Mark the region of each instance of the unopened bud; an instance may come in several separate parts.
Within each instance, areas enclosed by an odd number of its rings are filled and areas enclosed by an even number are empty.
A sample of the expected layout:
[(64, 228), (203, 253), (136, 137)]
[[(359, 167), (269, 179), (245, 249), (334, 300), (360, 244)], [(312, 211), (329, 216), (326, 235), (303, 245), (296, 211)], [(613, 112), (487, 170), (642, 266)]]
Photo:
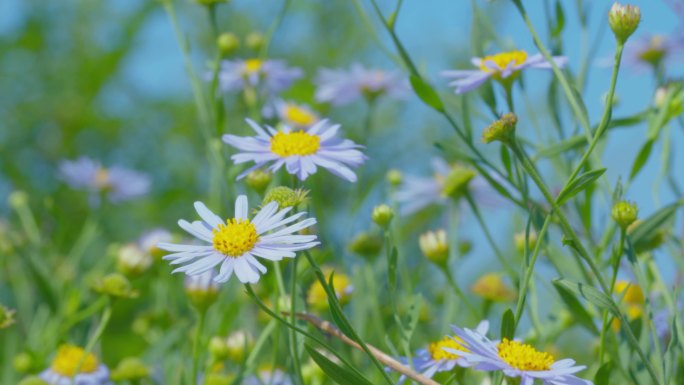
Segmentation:
[(357, 235), (348, 245), (348, 249), (352, 252), (367, 258), (374, 258), (378, 256), (383, 246), (383, 239), (375, 233), (363, 232)]
[(390, 223), (394, 215), (393, 209), (389, 206), (385, 204), (382, 204), (375, 207), (372, 212), (372, 220), (382, 228), (386, 228)]
[(222, 56), (228, 56), (232, 54), (239, 48), (240, 44), (239, 38), (235, 34), (231, 33), (221, 33), (217, 39), (217, 45), (220, 52)]
[(641, 15), (639, 7), (631, 5), (623, 5), (618, 2), (614, 3), (609, 12), (608, 18), (609, 24), (618, 42), (622, 44), (632, 35), (639, 25)]
[(436, 231), (430, 231), (421, 235), (419, 239), (419, 245), (422, 252), (427, 259), (436, 264), (441, 266), (445, 266), (449, 255), (449, 247), (445, 230), (441, 229)]
[(252, 32), (247, 35), (246, 39), (246, 45), (250, 50), (257, 51), (261, 50), (265, 42), (265, 38), (264, 38), (263, 34), (262, 34), (258, 32)]
[(476, 176), (475, 172), (465, 167), (458, 165), (454, 165), (444, 179), (443, 192), (444, 195), (457, 200), (461, 198), (468, 190), (468, 186), (471, 180)]
[(278, 186), (268, 190), (262, 204), (265, 205), (273, 201), (277, 202), (281, 209), (289, 207), (296, 207), (308, 201), (308, 191), (301, 189), (294, 190), (284, 186)]
[(494, 141), (499, 141), (503, 143), (508, 143), (512, 141), (515, 135), (515, 131), (517, 123), (517, 116), (511, 112), (503, 115), (500, 119), (495, 121), (483, 131), (482, 140), (485, 143), (490, 143)]
[(128, 357), (120, 361), (116, 368), (111, 371), (111, 379), (115, 381), (124, 381), (135, 382), (150, 376), (150, 368), (137, 357)]
[(117, 273), (112, 273), (103, 277), (94, 284), (93, 288), (96, 292), (117, 298), (133, 298), (138, 296), (138, 292), (132, 289), (130, 282), (123, 274)]
[(626, 201), (620, 201), (613, 206), (611, 213), (613, 219), (623, 230), (626, 229), (633, 223), (637, 220), (638, 213), (638, 209), (635, 203), (630, 202)]
[(387, 173), (386, 177), (388, 182), (393, 186), (397, 186), (402, 183), (403, 177), (402, 172), (398, 170), (394, 169), (390, 169)]

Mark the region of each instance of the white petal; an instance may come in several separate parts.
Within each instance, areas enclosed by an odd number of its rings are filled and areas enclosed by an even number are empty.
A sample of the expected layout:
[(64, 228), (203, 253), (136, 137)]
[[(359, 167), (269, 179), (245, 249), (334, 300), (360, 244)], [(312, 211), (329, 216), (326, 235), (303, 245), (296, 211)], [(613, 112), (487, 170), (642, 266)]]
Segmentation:
[(219, 224), (223, 224), (223, 220), (218, 216), (211, 211), (202, 203), (202, 202), (198, 201), (193, 204), (199, 216), (213, 228), (217, 228)]
[(234, 258), (225, 258), (225, 259), (220, 268), (219, 274), (213, 280), (218, 283), (222, 283), (227, 282), (230, 278), (233, 272), (234, 268)]
[(235, 217), (238, 219), (247, 219), (248, 217), (248, 201), (246, 196), (244, 195), (240, 195), (237, 199), (235, 205)]
[(178, 221), (178, 225), (187, 232), (192, 235), (200, 239), (208, 242), (212, 242), (211, 233), (203, 227), (199, 227), (197, 228), (192, 224), (182, 219)]

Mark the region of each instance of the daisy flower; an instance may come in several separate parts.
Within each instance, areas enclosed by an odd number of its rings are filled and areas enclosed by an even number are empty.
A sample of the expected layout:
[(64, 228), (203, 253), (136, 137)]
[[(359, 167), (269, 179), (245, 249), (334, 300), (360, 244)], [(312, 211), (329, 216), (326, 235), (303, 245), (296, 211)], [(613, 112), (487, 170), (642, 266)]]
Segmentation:
[(671, 64), (682, 59), (682, 52), (684, 52), (684, 37), (675, 35), (645, 35), (637, 39), (631, 40), (626, 44), (624, 55), (625, 64), (638, 72), (657, 68), (663, 65)]
[[(433, 177), (426, 177), (410, 175), (403, 176), (395, 196), (401, 207), (400, 210), (402, 215), (409, 215), (415, 213), (432, 204), (443, 205), (449, 204), (450, 200), (445, 192), (445, 182), (453, 168), (443, 160), (435, 157), (432, 161), (433, 173)], [(490, 205), (495, 205), (498, 199), (496, 194), (490, 187), (486, 180), (479, 176), (475, 176), (468, 185), (471, 193), (475, 199), (479, 202)]]
[(142, 173), (117, 166), (106, 168), (99, 163), (87, 157), (82, 157), (74, 161), (62, 160), (59, 165), (59, 175), (71, 188), (89, 191), (91, 195), (90, 199), (93, 205), (99, 204), (99, 194), (105, 194), (110, 202), (117, 203), (141, 197), (149, 192), (151, 182), (148, 176)]
[(285, 125), (280, 131), (266, 125), (266, 131), (256, 123), (247, 118), (247, 122), (258, 135), (251, 137), (241, 137), (233, 135), (224, 135), (222, 141), (242, 151), (230, 157), (237, 164), (253, 161), (256, 164), (237, 177), (241, 179), (252, 171), (261, 168), (270, 163), (269, 170), (275, 172), (285, 165), (288, 173), (295, 175), (301, 180), (305, 180), (308, 176), (316, 172), (318, 166), (325, 168), (334, 174), (351, 182), (355, 182), (357, 178), (354, 172), (349, 167), (359, 167), (366, 158), (358, 149), (362, 147), (350, 140), (336, 137), (340, 125), (330, 125), (327, 120), (323, 120), (306, 129), (297, 131)]
[[(85, 354), (84, 349), (73, 345), (62, 345), (58, 350), (49, 368), (40, 373), (39, 377), (51, 385), (110, 385), (114, 384), (110, 381), (109, 370), (105, 365), (99, 363), (95, 355), (91, 353)], [(78, 373), (77, 369), (82, 360), (83, 362)]]
[(292, 102), (279, 100), (274, 103), (277, 116), (282, 123), (291, 127), (300, 129), (309, 127), (318, 122), (320, 118), (317, 113), (312, 110), (308, 105), (299, 104)]
[(577, 366), (572, 359), (555, 360), (549, 353), (537, 351), (534, 347), (523, 343), (505, 338), (499, 342), (492, 341), (482, 333), (476, 330), (463, 329), (452, 325), (452, 329), (458, 338), (456, 342), (460, 345), (460, 349), (455, 349), (448, 347), (444, 348), (445, 351), (458, 354), (466, 360), (468, 364), (476, 370), (487, 371), (502, 371), (505, 376), (512, 378), (521, 378), (521, 385), (533, 385), (536, 379), (547, 385), (594, 385), (591, 381), (579, 378), (573, 374), (587, 368), (583, 366)]
[(401, 98), (407, 95), (410, 89), (406, 78), (397, 72), (391, 72), (375, 69), (367, 69), (358, 63), (352, 65), (349, 70), (343, 69), (320, 69), (315, 81), (317, 86), (315, 97), (319, 102), (331, 103), (336, 106), (349, 104), (362, 97), (374, 98), (384, 94), (393, 98)]
[[(465, 367), (472, 366), (457, 352), (465, 352), (464, 348), (459, 344), (461, 341), (459, 337), (455, 336), (451, 337), (447, 336), (440, 340), (429, 344), (427, 349), (421, 349), (416, 351), (416, 355), (412, 359), (412, 363), (415, 369), (426, 377), (431, 378), (437, 373), (442, 372), (447, 372), (453, 370), (456, 366)], [(487, 333), (489, 326), (489, 321), (482, 321), (476, 328), (477, 332), (483, 335)], [(408, 359), (402, 356), (400, 360), (403, 364), (408, 365)], [(404, 383), (405, 377), (402, 375), (398, 384)], [(452, 349), (450, 351), (444, 350), (446, 348)]]
[[(550, 69), (552, 65), (540, 54), (529, 56), (524, 50), (515, 51), (505, 52), (481, 58), (476, 57), (471, 59), (471, 63), (479, 69), (475, 70), (448, 70), (441, 72), (442, 76), (453, 80), (448, 85), (455, 87), (455, 93), (460, 94), (468, 92), (478, 87), (490, 78), (499, 81), (506, 79), (514, 80), (524, 68)], [(556, 64), (561, 67), (565, 65), (568, 60), (564, 57), (554, 57), (553, 59)]]
[(284, 61), (278, 60), (264, 60), (254, 58), (244, 60), (240, 59), (236, 60), (226, 60), (222, 62), (218, 75), (218, 79), (221, 90), (225, 92), (238, 91), (242, 90), (248, 87), (255, 87), (265, 94), (269, 95), (276, 94), (290, 87), (294, 81), (302, 77), (304, 72), (299, 68), (293, 67), (288, 67)]
[(201, 202), (195, 202), (194, 207), (202, 220), (191, 222), (181, 220), (177, 223), (182, 229), (209, 245), (190, 245), (166, 243), (157, 244), (160, 249), (173, 252), (162, 259), (171, 261), (171, 265), (183, 265), (172, 272), (182, 272), (190, 276), (201, 274), (220, 265), (219, 273), (213, 280), (218, 283), (227, 282), (234, 272), (238, 279), (241, 283), (256, 283), (267, 270), (256, 258), (274, 261), (297, 256), (294, 252), (311, 248), (319, 244), (315, 235), (296, 235), (297, 232), (316, 223), (314, 217), (297, 222), (306, 213), (302, 212), (286, 217), (287, 213), (291, 211), (291, 207), (279, 210), (277, 202), (272, 202), (262, 207), (251, 220), (248, 216), (248, 202), (246, 196), (240, 195), (236, 200), (234, 217), (224, 221), (210, 210)]

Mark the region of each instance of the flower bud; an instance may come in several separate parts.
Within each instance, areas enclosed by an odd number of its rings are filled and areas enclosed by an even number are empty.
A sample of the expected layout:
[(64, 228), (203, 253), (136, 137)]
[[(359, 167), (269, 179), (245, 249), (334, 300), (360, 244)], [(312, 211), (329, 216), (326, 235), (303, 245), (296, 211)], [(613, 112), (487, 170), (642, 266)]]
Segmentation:
[(219, 51), (222, 56), (229, 56), (235, 52), (239, 48), (240, 44), (239, 38), (235, 34), (231, 33), (223, 32), (225, 33), (221, 33), (217, 39), (217, 44)]
[(497, 302), (505, 302), (515, 299), (515, 292), (504, 283), (502, 275), (499, 273), (488, 273), (479, 278), (471, 287), (471, 291), (475, 294), (487, 300)]
[(348, 250), (365, 258), (374, 258), (378, 256), (383, 246), (383, 239), (376, 234), (368, 232), (363, 232), (356, 235), (356, 236), (348, 245)]
[(9, 309), (2, 305), (0, 305), (0, 329), (2, 329), (6, 328), (10, 326), (15, 323), (14, 316), (15, 311)]
[(638, 213), (638, 209), (635, 203), (624, 201), (620, 201), (613, 206), (611, 213), (613, 220), (624, 230), (637, 220)]
[(258, 193), (262, 195), (270, 183), (273, 175), (269, 172), (261, 169), (258, 169), (251, 172), (246, 176), (245, 181), (247, 185)]
[(402, 172), (396, 169), (392, 169), (387, 172), (387, 173), (386, 177), (388, 182), (393, 186), (397, 186), (401, 184), (403, 179), (403, 175)]
[(135, 244), (128, 244), (119, 248), (116, 254), (117, 266), (117, 270), (128, 276), (138, 276), (147, 271), (152, 263), (152, 256), (144, 251)]
[(111, 371), (111, 379), (114, 381), (128, 381), (132, 382), (147, 378), (150, 376), (150, 368), (137, 357), (127, 357), (120, 361), (116, 368)]
[(512, 113), (506, 113), (498, 120), (494, 122), (483, 131), (482, 140), (485, 143), (490, 143), (494, 141), (499, 141), (503, 143), (509, 143), (514, 139), (517, 122), (517, 116)]
[(12, 363), (14, 368), (16, 372), (21, 373), (26, 373), (31, 372), (35, 364), (33, 356), (27, 352), (19, 352), (13, 359)]
[(260, 51), (263, 46), (265, 42), (265, 38), (264, 38), (263, 34), (262, 34), (258, 32), (252, 32), (247, 35), (246, 39), (246, 45), (250, 50), (255, 51)]
[(230, 334), (225, 341), (226, 351), (226, 357), (234, 362), (239, 363), (243, 361), (247, 354), (255, 344), (253, 336), (249, 332), (240, 330)]
[(204, 377), (203, 385), (230, 385), (234, 380), (234, 376), (226, 374), (218, 373), (209, 373)]
[(289, 207), (296, 207), (304, 203), (308, 200), (308, 191), (301, 189), (293, 190), (284, 186), (278, 186), (268, 190), (262, 204), (265, 205), (273, 201), (277, 202), (281, 209)]
[(26, 192), (18, 190), (19, 191), (14, 191), (9, 195), (8, 202), (11, 207), (15, 209), (22, 207), (27, 205), (29, 200), (28, 195)]
[(390, 223), (394, 215), (393, 209), (389, 206), (385, 204), (382, 204), (375, 207), (372, 212), (372, 220), (378, 225), (383, 228), (386, 228)]
[(470, 182), (476, 175), (473, 171), (465, 167), (458, 165), (454, 165), (444, 179), (444, 183), (442, 192), (445, 196), (450, 197), (456, 200), (460, 199), (468, 190), (468, 186)]
[(421, 235), (419, 238), (419, 246), (425, 257), (432, 262), (440, 266), (445, 266), (449, 256), (449, 247), (445, 230), (441, 229), (434, 232), (430, 231)]
[(138, 292), (132, 289), (130, 282), (125, 276), (119, 273), (111, 273), (98, 280), (93, 286), (93, 290), (101, 294), (104, 294), (116, 298), (133, 298), (138, 296)]
[(618, 2), (614, 3), (609, 12), (608, 18), (609, 24), (618, 42), (622, 44), (632, 35), (639, 25), (641, 15), (639, 7), (631, 5), (623, 5)]
[(186, 293), (190, 301), (198, 310), (203, 311), (207, 310), (217, 299), (219, 294), (218, 285), (214, 280), (214, 270), (210, 270), (200, 274), (186, 277), (184, 284)]
[[(526, 236), (525, 232), (520, 232), (515, 234), (514, 235), (514, 244), (517, 251), (521, 254), (524, 252), (526, 244), (525, 245), (526, 240)], [(537, 241), (537, 233), (531, 230), (529, 233), (529, 240), (528, 249), (532, 249), (535, 245)]]

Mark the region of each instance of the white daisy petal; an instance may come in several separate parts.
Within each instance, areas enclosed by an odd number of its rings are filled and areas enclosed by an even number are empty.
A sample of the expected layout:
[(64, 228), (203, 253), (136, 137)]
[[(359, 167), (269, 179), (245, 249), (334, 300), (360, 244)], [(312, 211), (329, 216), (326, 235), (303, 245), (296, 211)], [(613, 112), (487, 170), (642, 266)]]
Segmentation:
[(235, 205), (235, 218), (242, 220), (247, 219), (248, 217), (248, 204), (247, 197), (244, 195), (240, 195), (237, 199)]
[(198, 201), (193, 204), (199, 216), (207, 223), (214, 228), (218, 227), (218, 225), (223, 223), (222, 219), (216, 215), (205, 206), (204, 203)]

